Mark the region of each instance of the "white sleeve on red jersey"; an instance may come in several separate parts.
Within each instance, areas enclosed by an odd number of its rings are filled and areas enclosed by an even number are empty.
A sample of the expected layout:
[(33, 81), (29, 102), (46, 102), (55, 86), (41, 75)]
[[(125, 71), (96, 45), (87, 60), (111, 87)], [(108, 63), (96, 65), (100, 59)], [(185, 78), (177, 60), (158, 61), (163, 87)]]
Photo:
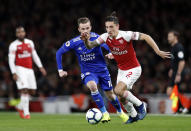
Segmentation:
[(105, 43), (108, 37), (108, 33), (105, 33), (101, 35), (96, 39), (96, 41), (99, 45), (100, 44)]
[(11, 43), (9, 47), (9, 51), (8, 58), (9, 66), (12, 74), (15, 73), (16, 73), (15, 62), (16, 52), (17, 48), (15, 43)]
[(35, 63), (39, 68), (43, 67), (43, 66), (39, 57), (35, 49), (33, 41), (31, 41), (32, 53), (32, 57)]
[(138, 40), (139, 38), (139, 32), (125, 31), (124, 35), (124, 39), (129, 42), (131, 40)]

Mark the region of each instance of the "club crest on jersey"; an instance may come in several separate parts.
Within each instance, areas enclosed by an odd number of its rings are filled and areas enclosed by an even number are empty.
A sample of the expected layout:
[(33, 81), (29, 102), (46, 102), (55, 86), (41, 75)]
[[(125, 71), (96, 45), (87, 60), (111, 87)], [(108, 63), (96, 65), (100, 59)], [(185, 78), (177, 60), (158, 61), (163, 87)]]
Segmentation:
[(70, 41), (67, 41), (65, 45), (68, 47), (70, 46)]
[(78, 50), (82, 50), (82, 47), (79, 47)]
[(118, 41), (120, 42), (118, 43), (123, 44), (124, 41), (122, 39)]

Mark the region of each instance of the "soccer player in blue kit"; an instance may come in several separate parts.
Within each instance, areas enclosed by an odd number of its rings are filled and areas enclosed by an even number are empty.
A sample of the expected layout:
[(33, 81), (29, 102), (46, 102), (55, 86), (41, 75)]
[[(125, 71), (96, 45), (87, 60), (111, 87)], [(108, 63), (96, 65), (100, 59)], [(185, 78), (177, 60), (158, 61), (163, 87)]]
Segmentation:
[[(102, 122), (106, 122), (110, 121), (110, 117), (108, 113), (104, 104), (103, 99), (101, 95), (98, 90), (97, 84), (100, 84), (101, 89), (103, 90), (107, 97), (110, 101), (117, 111), (117, 113), (124, 123), (128, 123), (127, 122), (129, 118), (122, 110), (118, 99), (116, 95), (114, 94), (110, 76), (109, 72), (102, 53), (101, 48), (102, 47), (109, 51), (109, 49), (106, 44), (103, 44), (103, 46), (99, 46), (91, 49), (87, 49), (84, 44), (84, 40), (81, 40), (81, 36), (79, 36), (78, 36), (63, 44), (61, 48), (59, 48), (56, 54), (56, 57), (59, 75), (61, 77), (66, 77), (67, 75), (67, 71), (64, 71), (62, 65), (62, 55), (67, 52), (71, 50), (75, 51), (75, 53), (78, 59), (81, 70), (81, 78), (84, 84), (90, 89), (91, 93), (91, 95), (98, 108), (99, 108), (103, 115)], [(91, 35), (90, 40), (94, 40), (98, 38), (99, 36), (98, 34), (91, 32), (91, 24), (89, 18), (85, 17), (83, 17), (78, 19), (78, 30), (80, 33), (80, 35), (83, 33), (87, 33)], [(106, 57), (111, 58), (112, 58), (111, 54), (107, 54)]]

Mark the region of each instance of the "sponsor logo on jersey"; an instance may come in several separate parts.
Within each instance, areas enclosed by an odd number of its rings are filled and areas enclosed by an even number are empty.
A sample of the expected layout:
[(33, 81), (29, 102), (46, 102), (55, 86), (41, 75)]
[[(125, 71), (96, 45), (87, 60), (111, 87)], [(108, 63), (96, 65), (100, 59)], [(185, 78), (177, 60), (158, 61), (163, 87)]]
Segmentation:
[(128, 53), (128, 51), (126, 50), (122, 51), (111, 51), (112, 54), (117, 55), (123, 55)]
[(29, 52), (25, 50), (24, 52), (23, 50), (23, 54), (18, 54), (18, 58), (22, 58), (31, 57), (31, 53), (29, 53)]
[(91, 54), (86, 54), (80, 55), (81, 61), (91, 61), (95, 59), (95, 53), (89, 53)]
[(69, 47), (70, 45), (70, 41), (67, 41), (65, 45), (67, 46), (65, 47)]

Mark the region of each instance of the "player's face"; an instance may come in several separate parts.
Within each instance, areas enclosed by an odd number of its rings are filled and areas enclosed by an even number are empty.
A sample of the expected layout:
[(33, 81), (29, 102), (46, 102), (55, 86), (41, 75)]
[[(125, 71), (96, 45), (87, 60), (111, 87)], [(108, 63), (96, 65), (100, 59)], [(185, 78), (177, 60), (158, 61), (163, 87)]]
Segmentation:
[(24, 39), (26, 34), (24, 28), (20, 28), (16, 29), (16, 35), (19, 40), (23, 40)]
[(86, 33), (90, 34), (91, 30), (91, 26), (90, 22), (88, 22), (84, 24), (81, 23), (81, 25), (80, 23), (78, 29), (81, 34)]
[(174, 43), (175, 39), (176, 41), (176, 36), (173, 36), (175, 35), (171, 32), (169, 33), (168, 34), (168, 41), (170, 44)]
[(106, 30), (109, 36), (112, 37), (116, 37), (118, 33), (119, 29), (119, 24), (115, 24), (114, 22), (105, 22)]

